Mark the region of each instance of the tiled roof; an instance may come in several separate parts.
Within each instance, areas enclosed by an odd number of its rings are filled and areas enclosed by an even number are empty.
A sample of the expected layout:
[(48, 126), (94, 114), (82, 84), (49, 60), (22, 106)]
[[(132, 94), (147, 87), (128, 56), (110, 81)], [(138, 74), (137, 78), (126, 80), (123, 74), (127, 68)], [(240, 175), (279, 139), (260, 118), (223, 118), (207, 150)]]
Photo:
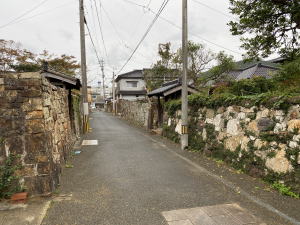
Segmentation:
[(270, 78), (272, 74), (273, 73), (279, 70), (279, 67), (277, 66), (278, 65), (274, 66), (269, 63), (258, 63), (250, 65), (248, 63), (248, 67), (243, 66), (242, 68), (233, 70), (228, 73), (234, 80), (248, 79), (252, 78), (256, 76), (262, 76), (260, 77)]
[[(182, 84), (181, 79), (175, 79), (177, 80), (170, 81), (163, 84), (162, 87), (161, 87), (150, 92), (148, 94), (149, 97), (156, 96), (163, 96), (164, 93), (172, 89), (179, 87), (181, 87)], [(196, 90), (193, 86), (189, 85), (187, 86), (190, 88)]]
[(126, 73), (118, 75), (118, 76), (115, 80), (116, 82), (123, 78), (126, 78), (139, 79), (144, 77), (143, 72), (143, 70), (136, 70)]

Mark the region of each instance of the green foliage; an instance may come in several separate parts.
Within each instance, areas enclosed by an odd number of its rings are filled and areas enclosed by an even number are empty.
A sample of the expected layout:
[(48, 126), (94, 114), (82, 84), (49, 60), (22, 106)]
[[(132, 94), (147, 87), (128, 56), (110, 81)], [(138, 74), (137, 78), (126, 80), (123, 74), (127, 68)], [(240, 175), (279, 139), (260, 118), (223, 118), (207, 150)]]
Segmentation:
[(299, 94), (299, 87), (298, 89), (300, 82), (300, 56), (293, 61), (287, 63), (283, 65), (281, 69), (278, 74), (274, 77), (274, 80), (279, 84), (279, 88), (288, 89), (290, 89), (291, 92), (298, 92)]
[[(169, 81), (176, 79), (181, 76), (182, 66), (182, 52), (181, 47), (173, 52), (171, 48), (171, 43), (166, 43), (164, 44), (159, 44), (158, 52), (159, 58), (155, 64), (154, 64), (151, 69), (145, 71), (144, 77), (146, 84), (147, 89), (151, 91), (152, 90), (160, 87), (164, 82)], [(208, 65), (215, 57), (213, 53), (206, 49), (204, 45), (188, 41), (188, 56), (189, 60), (188, 71), (188, 75), (189, 79), (193, 80), (195, 85), (198, 85), (198, 78), (200, 74), (207, 70)]]
[(274, 182), (272, 185), (273, 188), (277, 190), (283, 195), (289, 196), (295, 198), (299, 199), (300, 197), (300, 195), (291, 191), (291, 187), (287, 187), (287, 186), (283, 184), (278, 182)]
[(50, 68), (54, 70), (71, 76), (75, 76), (80, 66), (75, 57), (74, 56), (62, 54), (63, 55), (58, 56), (50, 54), (45, 50), (40, 54), (33, 53), (26, 49), (22, 49), (20, 44), (13, 41), (9, 41), (1, 39), (0, 42), (0, 58), (1, 60), (0, 71), (6, 71), (27, 72), (34, 72), (38, 71), (42, 69), (42, 65), (44, 61), (47, 61)]
[(172, 126), (163, 125), (163, 130), (162, 135), (175, 142), (175, 143), (179, 143), (180, 139), (180, 135), (179, 134), (175, 132), (175, 128), (176, 127)]
[(166, 111), (167, 111), (169, 116), (175, 116), (176, 111), (180, 109), (181, 107), (181, 100), (171, 100), (167, 102), (164, 105)]
[(82, 120), (80, 108), (81, 106), (81, 98), (79, 94), (75, 92), (77, 91), (76, 90), (72, 91), (72, 106), (75, 113), (75, 116), (77, 116), (78, 123), (80, 127), (81, 130), (82, 128)]
[(229, 89), (230, 93), (231, 93), (238, 96), (251, 95), (259, 94), (268, 92), (273, 90), (276, 88), (275, 83), (272, 79), (268, 79), (263, 77), (255, 77), (252, 79), (245, 79), (235, 82), (233, 82), (231, 87)]
[(18, 176), (14, 175), (16, 171), (22, 168), (20, 164), (19, 159), (21, 157), (11, 154), (10, 154), (6, 160), (5, 160), (3, 165), (0, 166), (0, 198), (7, 198), (9, 197), (13, 194), (22, 191), (22, 187), (20, 185), (18, 181)]
[(216, 57), (217, 62), (217, 66), (214, 67), (207, 72), (204, 77), (203, 80), (207, 82), (207, 81), (211, 80), (222, 81), (227, 80), (229, 81), (227, 74), (227, 73), (235, 68), (235, 65), (233, 56), (227, 55), (223, 52), (220, 52)]
[(248, 0), (230, 0), (230, 9), (232, 13), (238, 17), (238, 21), (231, 21), (229, 24), (232, 35), (243, 35), (242, 42), (243, 42), (242, 47), (247, 50), (248, 57), (256, 58), (260, 55), (266, 57), (279, 50), (280, 54), (293, 58), (298, 54), (300, 45), (299, 40), (300, 18), (300, 5), (299, 1), (277, 0), (262, 0), (258, 1)]

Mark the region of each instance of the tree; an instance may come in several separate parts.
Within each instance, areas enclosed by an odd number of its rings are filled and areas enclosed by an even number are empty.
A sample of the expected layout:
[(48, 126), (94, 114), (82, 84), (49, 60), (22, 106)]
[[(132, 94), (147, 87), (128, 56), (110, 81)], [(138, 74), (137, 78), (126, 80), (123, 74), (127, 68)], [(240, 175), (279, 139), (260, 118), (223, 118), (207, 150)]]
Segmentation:
[(154, 64), (150, 70), (146, 70), (145, 73), (145, 78), (147, 89), (151, 91), (152, 90), (157, 88), (161, 86), (164, 82), (176, 79), (179, 75), (179, 71), (173, 61), (175, 55), (176, 54), (171, 51), (171, 43), (167, 43), (163, 44), (159, 44), (158, 48), (159, 60)]
[(15, 63), (15, 62), (20, 55), (20, 51), (19, 44), (18, 44), (13, 41), (9, 40), (9, 41), (1, 39), (0, 40), (0, 72), (8, 71), (12, 69), (11, 68), (10, 66)]
[[(182, 70), (182, 52), (181, 48), (174, 52), (171, 51), (171, 43), (167, 43), (165, 44), (159, 44), (159, 48), (158, 52), (160, 59), (154, 64), (150, 70), (146, 72), (145, 79), (147, 84), (147, 88), (150, 90), (157, 88), (162, 85), (165, 81), (173, 80), (181, 76)], [(189, 41), (188, 44), (188, 55), (189, 59), (188, 72), (188, 79), (193, 81), (193, 82), (196, 87), (199, 83), (199, 78), (201, 75), (207, 68), (210, 62), (214, 59), (215, 55), (204, 47), (203, 45)]]
[(74, 56), (62, 54), (61, 56), (56, 56), (53, 54), (49, 54), (49, 52), (45, 50), (40, 54), (35, 54), (28, 50), (22, 49), (20, 44), (16, 43), (13, 41), (0, 40), (0, 72), (14, 71), (19, 72), (35, 72), (41, 70), (43, 62), (47, 61), (50, 68), (58, 72), (68, 75), (75, 76), (77, 73), (80, 66), (75, 57)]
[(255, 58), (259, 56), (266, 57), (275, 52), (292, 59), (296, 58), (300, 53), (299, 37), (300, 21), (300, 0), (230, 0), (230, 8), (231, 12), (239, 17), (238, 21), (233, 21), (229, 22), (230, 30), (233, 35), (244, 35), (241, 39), (243, 43), (242, 46), (247, 52), (248, 57)]
[[(196, 43), (189, 41), (188, 44), (188, 79), (192, 80), (196, 87), (199, 83), (199, 78), (203, 72), (207, 70), (210, 63), (211, 62), (215, 59), (215, 55), (210, 51), (205, 48), (204, 45)], [(177, 52), (173, 59), (173, 62), (180, 64), (180, 69), (182, 65), (182, 52), (181, 47)]]
[(222, 50), (216, 57), (217, 63), (217, 65), (216, 66), (212, 68), (207, 72), (202, 80), (202, 83), (206, 83), (210, 80), (219, 81), (223, 81), (230, 80), (230, 78), (228, 76), (228, 72), (229, 72), (235, 68), (235, 64), (233, 56), (225, 54)]

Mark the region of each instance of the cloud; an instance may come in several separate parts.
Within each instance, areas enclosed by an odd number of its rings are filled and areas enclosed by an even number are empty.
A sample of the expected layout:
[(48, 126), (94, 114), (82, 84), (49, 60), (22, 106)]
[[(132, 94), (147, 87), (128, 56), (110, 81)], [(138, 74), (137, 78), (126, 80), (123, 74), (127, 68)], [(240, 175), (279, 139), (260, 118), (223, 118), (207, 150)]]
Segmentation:
[[(111, 77), (113, 67), (118, 70), (122, 67), (145, 32), (154, 17), (152, 13), (123, 0), (103, 0), (101, 11), (98, 4), (99, 15), (109, 60), (108, 62), (105, 55), (99, 27), (96, 15), (95, 7), (93, 1), (85, 1), (86, 18), (94, 41), (100, 57), (105, 59), (105, 74), (107, 74), (107, 78)], [(26, 15), (26, 18), (42, 12), (42, 15), (6, 27), (0, 30), (1, 38), (10, 39), (21, 42), (24, 47), (38, 53), (45, 49), (54, 54), (67, 54), (76, 56), (80, 62), (80, 50), (78, 1), (73, 1), (51, 0), (30, 14)], [(216, 43), (229, 49), (239, 51), (238, 47), (240, 43), (238, 38), (231, 35), (226, 24), (228, 20), (227, 17), (215, 11), (195, 3), (195, 1), (189, 1), (189, 31), (194, 34)], [(148, 67), (157, 60), (157, 51), (159, 43), (171, 42), (174, 49), (181, 46), (181, 30), (160, 19), (158, 19), (146, 38), (123, 71), (124, 72), (135, 69)], [(5, 23), (14, 18), (10, 15), (20, 15), (37, 4), (35, 0), (28, 0), (24, 1), (14, 0), (2, 1), (0, 9), (0, 21), (3, 21), (0, 25)], [(169, 1), (169, 3), (161, 15), (179, 26), (181, 26), (181, 1)], [(86, 36), (87, 56), (87, 64), (95, 69), (89, 72), (89, 79), (99, 80), (99, 71), (97, 71), (98, 62), (92, 46), (88, 36)], [(228, 14), (228, 7), (229, 1), (211, 0), (204, 3), (215, 9)], [(190, 34), (189, 39), (197, 42), (204, 43), (215, 52), (222, 50), (222, 48), (206, 42), (199, 38), (195, 37)], [(162, 2), (161, 0), (152, 0), (150, 7), (153, 11), (157, 12)], [(139, 4), (147, 4), (149, 0), (132, 0)], [(63, 7), (55, 8), (65, 3)], [(239, 54), (235, 54), (238, 59)], [(203, 0), (197, 0), (203, 3)], [(50, 12), (49, 9), (55, 9)]]

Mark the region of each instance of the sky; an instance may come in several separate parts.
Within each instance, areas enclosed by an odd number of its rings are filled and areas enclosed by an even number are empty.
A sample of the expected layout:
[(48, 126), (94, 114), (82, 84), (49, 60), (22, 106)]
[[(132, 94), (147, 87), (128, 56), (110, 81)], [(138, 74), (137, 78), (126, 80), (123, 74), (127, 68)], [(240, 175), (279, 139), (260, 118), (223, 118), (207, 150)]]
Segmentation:
[[(164, 0), (84, 0), (86, 20), (95, 46), (94, 49), (86, 28), (86, 41), (88, 76), (88, 85), (95, 86), (103, 79), (95, 51), (95, 48), (99, 57), (104, 60), (105, 83), (109, 86), (111, 85), (113, 71), (118, 74), (137, 69), (149, 68), (157, 59), (158, 44), (170, 42), (174, 50), (181, 46), (181, 9), (182, 5), (180, 0), (170, 0), (159, 18), (128, 64), (120, 71), (146, 31), (154, 16), (153, 12), (157, 12)], [(39, 53), (46, 49), (51, 53), (58, 55), (64, 54), (73, 55), (80, 61), (79, 0), (28, 0), (24, 1), (16, 0), (2, 1), (0, 3), (0, 39), (11, 40), (21, 43), (22, 47), (30, 50), (35, 53)], [(189, 40), (203, 44), (214, 53), (222, 51), (234, 56), (236, 60), (241, 59), (244, 51), (240, 47), (239, 37), (231, 36), (227, 23), (233, 18), (228, 9), (230, 0), (188, 0), (188, 20)]]

